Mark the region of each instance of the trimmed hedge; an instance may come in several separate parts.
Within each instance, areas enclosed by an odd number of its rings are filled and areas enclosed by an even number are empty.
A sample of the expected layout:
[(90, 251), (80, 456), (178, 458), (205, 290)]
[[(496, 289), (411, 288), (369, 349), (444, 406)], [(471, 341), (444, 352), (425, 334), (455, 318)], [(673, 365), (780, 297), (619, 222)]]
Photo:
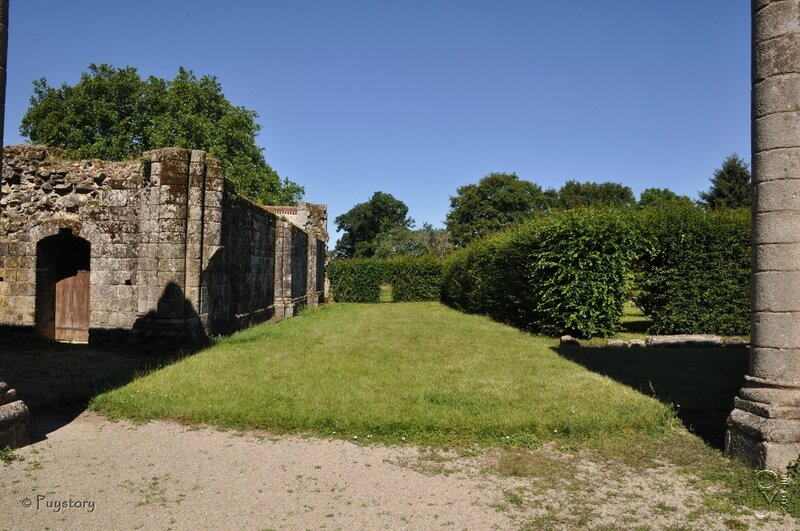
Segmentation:
[(663, 334), (692, 333), (714, 333), (726, 335), (749, 335), (751, 238), (750, 210), (719, 210), (707, 212), (696, 208), (675, 206), (668, 209), (645, 211), (639, 214), (640, 231), (649, 243), (649, 250), (643, 254), (639, 267), (641, 279), (637, 287), (640, 291), (634, 300), (654, 322), (649, 332)]
[(444, 302), (465, 311), (486, 314), (497, 320), (534, 332), (555, 335), (566, 333), (583, 337), (612, 335), (618, 328), (623, 305), (628, 298), (631, 278), (631, 266), (641, 242), (629, 211), (608, 209), (575, 209), (551, 213), (528, 221), (504, 232), (474, 243), (447, 258), (444, 265), (442, 295)]
[(389, 277), (385, 280), (392, 284), (392, 297), (394, 302), (407, 301), (417, 301), (438, 300), (440, 296), (442, 275), (442, 262), (434, 257), (400, 257), (389, 261)]
[(344, 302), (377, 303), (380, 298), (380, 287), (387, 275), (387, 264), (384, 260), (372, 259), (348, 259), (346, 260), (334, 260), (329, 263), (327, 271), (334, 300)]
[(377, 303), (380, 299), (380, 286), (384, 283), (392, 284), (392, 301), (413, 301), (438, 300), (440, 296), (442, 265), (440, 261), (433, 257), (401, 257), (386, 261), (372, 258), (360, 259), (334, 260), (328, 265), (328, 274), (334, 299), (339, 302)]
[(327, 268), (334, 297), (339, 302), (379, 302), (381, 283), (392, 283), (394, 301), (436, 300), (440, 295), (444, 303), (466, 312), (483, 314), (525, 330), (556, 336), (565, 333), (581, 337), (606, 336), (618, 331), (623, 303), (632, 298), (654, 322), (649, 332), (663, 334), (686, 333), (749, 334), (750, 288), (750, 214), (748, 210), (707, 212), (690, 206), (675, 205), (668, 208), (639, 210), (581, 209), (551, 212), (474, 243), (451, 254), (442, 262), (434, 258), (399, 258), (388, 261), (369, 259), (333, 260)]

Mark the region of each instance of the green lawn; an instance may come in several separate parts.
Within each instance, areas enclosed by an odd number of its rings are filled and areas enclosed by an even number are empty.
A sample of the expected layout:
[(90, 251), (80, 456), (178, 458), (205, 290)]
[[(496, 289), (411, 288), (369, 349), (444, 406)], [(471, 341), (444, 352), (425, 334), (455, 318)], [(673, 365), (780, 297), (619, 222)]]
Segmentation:
[[(365, 442), (430, 445), (471, 451), (483, 447), (533, 447), (552, 440), (565, 452), (581, 451), (627, 468), (657, 468), (669, 463), (693, 477), (694, 484), (707, 490), (702, 508), (737, 514), (741, 506), (760, 507), (764, 502), (755, 486), (754, 472), (731, 460), (682, 427), (706, 426), (697, 432), (718, 447), (726, 415), (746, 369), (746, 350), (724, 349), (662, 349), (650, 351), (597, 347), (563, 348), (553, 339), (530, 335), (479, 316), (461, 314), (438, 303), (397, 303), (393, 304), (336, 304), (305, 312), (295, 318), (251, 328), (221, 339), (209, 348), (137, 378), (125, 386), (96, 395), (90, 407), (109, 416), (143, 420), (161, 418), (241, 429), (260, 428), (276, 432), (293, 432)], [(510, 474), (536, 466), (535, 455), (515, 453)], [(795, 480), (789, 488), (789, 513), (800, 517), (800, 488)]]
[(280, 432), (293, 431), (348, 438), (365, 437), (382, 442), (402, 442), (448, 446), (481, 445), (535, 445), (551, 439), (583, 440), (615, 434), (660, 432), (676, 420), (669, 406), (558, 355), (556, 340), (533, 336), (478, 316), (463, 315), (438, 303), (399, 303), (375, 305), (342, 304), (330, 305), (275, 324), (257, 326), (222, 339), (208, 349), (97, 397), (91, 406), (107, 415), (140, 418), (168, 418), (240, 428), (262, 428)]

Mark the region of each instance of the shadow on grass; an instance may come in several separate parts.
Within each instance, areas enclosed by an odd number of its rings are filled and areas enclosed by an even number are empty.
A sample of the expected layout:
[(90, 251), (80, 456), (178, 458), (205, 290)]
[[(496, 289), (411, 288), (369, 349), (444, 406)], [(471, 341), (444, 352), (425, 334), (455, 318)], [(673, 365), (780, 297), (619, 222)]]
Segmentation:
[(0, 378), (17, 390), (18, 395), (28, 406), (30, 411), (29, 424), (32, 442), (46, 439), (48, 434), (67, 424), (84, 411), (93, 397), (100, 393), (126, 384), (137, 376), (172, 363), (198, 349), (181, 349), (167, 343), (140, 345), (123, 342), (106, 346), (68, 344), (49, 340), (31, 329), (0, 328)]
[(687, 428), (714, 448), (723, 449), (726, 426), (726, 420), (733, 407), (733, 400), (743, 383), (748, 366), (748, 351), (746, 347), (700, 348), (623, 348), (562, 346), (553, 349), (560, 355), (581, 365), (594, 372), (605, 375), (646, 395), (653, 396), (662, 402), (673, 405), (679, 417)]
[(652, 320), (645, 317), (635, 318), (630, 319), (623, 323), (622, 323), (621, 331), (637, 334), (646, 334), (653, 323)]

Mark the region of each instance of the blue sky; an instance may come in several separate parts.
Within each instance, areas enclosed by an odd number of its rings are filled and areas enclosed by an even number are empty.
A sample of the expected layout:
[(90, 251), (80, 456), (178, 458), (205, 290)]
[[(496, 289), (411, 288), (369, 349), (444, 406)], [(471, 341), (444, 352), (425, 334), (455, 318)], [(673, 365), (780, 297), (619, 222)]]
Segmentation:
[(91, 0), (11, 0), (5, 128), (5, 144), (24, 142), (18, 131), (35, 79), (45, 77), (51, 85), (74, 84), (90, 62), (137, 67), (141, 74), (172, 78), (180, 66), (217, 77), (231, 102), (258, 111), (262, 131), (258, 140), (274, 169), (305, 187), (308, 201), (328, 204), (330, 221), (379, 190), (405, 201), (419, 226), (426, 221), (441, 227), (456, 189), (494, 171), (513, 172), (544, 187), (560, 187), (567, 179), (620, 182), (638, 193), (649, 187), (666, 187), (691, 197), (708, 187), (713, 170), (733, 151), (750, 160), (750, 0), (526, 0), (329, 1)]

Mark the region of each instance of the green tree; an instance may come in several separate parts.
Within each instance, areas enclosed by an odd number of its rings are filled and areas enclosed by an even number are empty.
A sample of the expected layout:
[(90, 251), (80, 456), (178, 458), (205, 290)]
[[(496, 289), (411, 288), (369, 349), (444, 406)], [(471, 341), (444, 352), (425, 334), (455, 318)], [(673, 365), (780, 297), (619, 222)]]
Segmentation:
[(662, 208), (676, 204), (680, 204), (690, 206), (694, 204), (690, 198), (684, 195), (679, 195), (669, 189), (663, 188), (648, 188), (641, 193), (638, 204), (639, 208)]
[(709, 190), (700, 193), (700, 201), (705, 207), (713, 209), (720, 208), (732, 208), (751, 207), (751, 175), (748, 165), (735, 153), (727, 157), (720, 168), (716, 169), (711, 180), (711, 186)]
[(280, 177), (264, 158), (263, 150), (254, 143), (261, 126), (255, 122), (258, 113), (243, 107), (235, 106), (224, 96), (221, 86), (214, 76), (197, 77), (191, 72), (181, 67), (174, 79), (169, 81), (151, 76), (144, 81), (134, 67), (117, 68), (106, 64), (91, 64), (75, 86), (64, 84), (58, 88), (51, 87), (44, 78), (34, 82), (30, 106), (22, 120), (20, 132), (33, 142), (62, 147), (66, 157), (118, 160), (135, 158), (147, 150), (170, 146), (205, 150), (221, 164), (241, 195), (261, 204), (293, 204), (302, 197), (303, 187)]
[(430, 224), (425, 222), (422, 228), (417, 229), (401, 226), (378, 235), (375, 247), (375, 258), (388, 258), (398, 256), (413, 256), (417, 257), (429, 255), (438, 257), (442, 257), (452, 251), (453, 247), (447, 229), (435, 228)]
[(357, 204), (347, 212), (335, 218), (336, 231), (345, 231), (337, 242), (334, 251), (334, 258), (369, 257), (374, 256), (380, 235), (403, 229), (410, 229), (415, 221), (407, 216), (408, 208), (403, 202), (384, 192), (375, 192), (367, 202)]
[(518, 178), (517, 174), (491, 173), (477, 183), (462, 186), (457, 189), (457, 195), (450, 198), (450, 208), (445, 221), (447, 229), (450, 233), (451, 240), (456, 247), (463, 247), (471, 241), (497, 231), (508, 225), (521, 220), (538, 212), (546, 211), (550, 206), (551, 197), (536, 184)]
[(601, 183), (589, 182), (579, 182), (575, 180), (568, 180), (561, 188), (558, 193), (557, 207), (565, 209), (588, 206), (636, 206), (636, 200), (631, 188), (618, 183), (608, 182)]

